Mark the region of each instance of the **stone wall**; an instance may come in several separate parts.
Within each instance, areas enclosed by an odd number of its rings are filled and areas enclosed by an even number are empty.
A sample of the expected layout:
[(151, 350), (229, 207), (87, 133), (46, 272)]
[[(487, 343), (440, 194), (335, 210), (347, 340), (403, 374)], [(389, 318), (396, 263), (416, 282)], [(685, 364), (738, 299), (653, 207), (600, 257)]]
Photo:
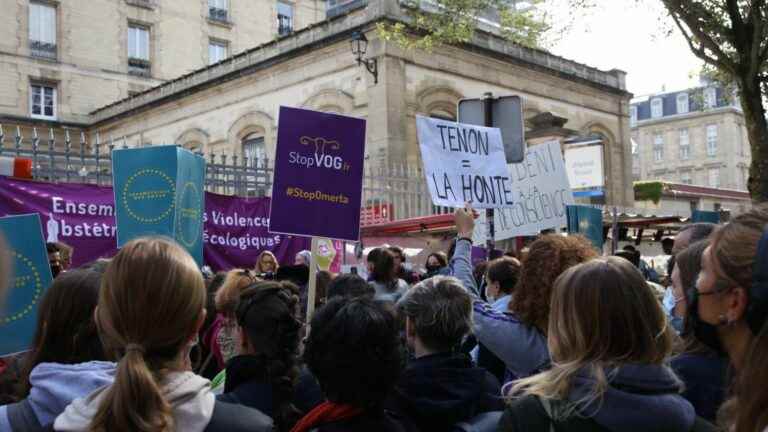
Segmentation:
[(415, 124), (415, 114), (455, 117), (457, 103), (461, 98), (478, 97), (488, 90), (498, 95), (518, 94), (524, 98), (526, 118), (548, 110), (569, 119), (568, 127), (585, 134), (597, 132), (605, 136), (609, 201), (631, 206), (631, 182), (627, 182), (629, 146), (626, 107), (629, 97), (627, 93), (602, 91), (592, 86), (572, 82), (556, 76), (512, 65), (499, 59), (454, 48), (441, 48), (430, 53), (402, 52), (399, 47), (376, 40), (375, 32), (369, 32), (369, 54), (378, 60), (379, 80), (375, 85), (372, 75), (356, 65), (347, 41), (341, 41), (270, 66), (247, 75), (130, 115), (121, 115), (103, 122), (92, 130), (103, 136), (126, 137), (131, 145), (173, 143), (195, 147), (200, 143), (205, 153), (212, 152), (241, 155), (241, 139), (253, 132), (264, 134), (268, 157), (274, 156), (279, 105), (298, 106), (368, 118), (368, 138), (366, 151), (369, 161), (378, 163), (397, 162), (420, 163)]

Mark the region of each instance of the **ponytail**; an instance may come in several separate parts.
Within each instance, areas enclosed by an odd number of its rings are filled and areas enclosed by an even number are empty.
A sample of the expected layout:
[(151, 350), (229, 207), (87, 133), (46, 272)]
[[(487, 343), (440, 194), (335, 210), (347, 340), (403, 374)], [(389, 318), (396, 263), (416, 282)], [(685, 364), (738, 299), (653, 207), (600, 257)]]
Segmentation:
[(95, 320), (105, 346), (115, 353), (119, 359), (114, 382), (104, 393), (96, 414), (91, 420), (88, 432), (175, 432), (175, 424), (170, 404), (165, 398), (161, 385), (165, 377), (170, 371), (179, 369), (178, 361), (188, 341), (197, 331), (206, 302), (206, 293), (202, 278), (193, 259), (174, 242), (158, 238), (141, 238), (127, 243), (110, 262), (103, 278)]
[(89, 432), (137, 431), (144, 432), (170, 432), (175, 430), (171, 407), (163, 397), (161, 389), (144, 356), (143, 349), (136, 345), (131, 344), (126, 347), (126, 353), (118, 364), (114, 383), (107, 391), (90, 426)]

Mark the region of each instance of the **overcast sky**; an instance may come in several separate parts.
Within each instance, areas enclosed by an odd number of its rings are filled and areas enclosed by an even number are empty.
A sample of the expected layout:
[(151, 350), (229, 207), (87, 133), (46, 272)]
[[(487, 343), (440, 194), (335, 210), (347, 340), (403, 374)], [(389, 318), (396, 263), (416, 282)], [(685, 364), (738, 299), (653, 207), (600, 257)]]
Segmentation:
[[(666, 37), (659, 20), (669, 22), (659, 0), (593, 0), (598, 6), (585, 12), (577, 14), (574, 23), (568, 32), (549, 49), (552, 53), (604, 70), (617, 68), (627, 72), (627, 89), (636, 96), (660, 92), (665, 85), (668, 92), (699, 84), (697, 74), (702, 64), (690, 51), (686, 41), (676, 28), (672, 36)], [(566, 2), (562, 0), (554, 12), (555, 22), (563, 22), (574, 13), (561, 5)]]

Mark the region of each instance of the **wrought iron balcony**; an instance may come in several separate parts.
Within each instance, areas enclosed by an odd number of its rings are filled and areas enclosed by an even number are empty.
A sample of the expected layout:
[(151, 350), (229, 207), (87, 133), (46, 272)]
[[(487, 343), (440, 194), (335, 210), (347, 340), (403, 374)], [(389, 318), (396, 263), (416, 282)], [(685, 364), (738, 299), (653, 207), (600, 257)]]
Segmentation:
[(151, 77), (151, 65), (150, 61), (142, 59), (132, 58), (128, 58), (128, 73), (132, 75), (147, 77)]
[(278, 15), (277, 20), (278, 18), (278, 35), (283, 36), (287, 36), (293, 32), (292, 19), (291, 17), (283, 15)]
[(56, 60), (57, 56), (57, 45), (54, 43), (49, 43), (38, 41), (30, 41), (30, 50), (31, 56), (51, 60)]
[(209, 7), (209, 19), (220, 22), (224, 23), (228, 23), (228, 10), (214, 7)]

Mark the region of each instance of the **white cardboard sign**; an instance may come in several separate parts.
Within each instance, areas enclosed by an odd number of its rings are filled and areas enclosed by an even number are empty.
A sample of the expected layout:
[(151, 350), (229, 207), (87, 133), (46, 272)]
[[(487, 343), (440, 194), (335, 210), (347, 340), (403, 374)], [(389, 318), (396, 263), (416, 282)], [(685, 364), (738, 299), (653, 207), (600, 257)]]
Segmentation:
[(465, 202), (471, 202), (474, 208), (500, 208), (514, 205), (511, 173), (506, 166), (502, 138), (499, 129), (468, 125), (420, 116), (417, 116), (417, 129), (425, 176), (433, 203), (438, 206), (455, 207), (463, 207)]
[[(536, 235), (541, 231), (547, 229), (557, 229), (567, 226), (566, 206), (574, 204), (573, 194), (567, 176), (559, 142), (551, 141), (537, 145), (528, 147), (524, 161), (520, 163), (508, 165), (513, 184), (513, 204), (495, 212), (495, 241), (514, 237)], [(486, 241), (486, 222), (484, 212), (476, 221), (477, 227), (472, 239), (479, 244)]]

